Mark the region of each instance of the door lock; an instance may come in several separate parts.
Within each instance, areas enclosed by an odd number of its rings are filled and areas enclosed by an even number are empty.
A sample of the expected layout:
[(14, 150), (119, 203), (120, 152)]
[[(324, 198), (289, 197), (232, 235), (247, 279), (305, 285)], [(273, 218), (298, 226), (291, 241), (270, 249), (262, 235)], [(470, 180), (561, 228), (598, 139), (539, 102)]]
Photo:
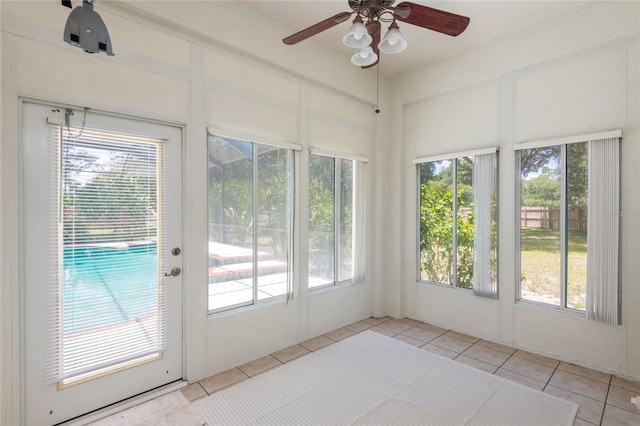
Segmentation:
[(165, 277), (171, 276), (175, 277), (180, 275), (181, 273), (181, 268), (177, 267), (173, 267), (170, 272), (164, 274)]

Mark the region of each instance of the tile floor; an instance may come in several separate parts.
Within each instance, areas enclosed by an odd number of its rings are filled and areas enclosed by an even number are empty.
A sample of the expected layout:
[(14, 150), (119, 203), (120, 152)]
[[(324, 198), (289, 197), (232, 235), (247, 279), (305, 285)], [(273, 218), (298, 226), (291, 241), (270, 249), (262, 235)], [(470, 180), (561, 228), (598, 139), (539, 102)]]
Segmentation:
[(298, 344), (192, 384), (182, 389), (183, 395), (191, 402), (227, 387), (355, 334), (369, 329), (437, 354), (576, 403), (580, 406), (574, 425), (640, 425), (640, 410), (630, 403), (631, 396), (640, 395), (640, 383), (631, 381), (488, 341), (407, 318), (399, 320), (386, 317), (366, 319)]

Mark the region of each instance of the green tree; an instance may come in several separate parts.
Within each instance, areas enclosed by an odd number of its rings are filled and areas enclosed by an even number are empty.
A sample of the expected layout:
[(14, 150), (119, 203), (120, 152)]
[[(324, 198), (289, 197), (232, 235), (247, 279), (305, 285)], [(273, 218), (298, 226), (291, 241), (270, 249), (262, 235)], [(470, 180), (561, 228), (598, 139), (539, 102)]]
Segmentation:
[[(421, 270), (422, 276), (431, 281), (447, 284), (454, 284), (453, 267), (454, 260), (453, 191), (450, 172), (439, 175), (432, 175), (432, 180), (420, 185), (420, 236)], [(471, 288), (473, 283), (473, 258), (474, 236), (473, 213), (473, 193), (471, 185), (459, 183), (457, 194), (458, 214), (456, 214), (457, 238), (456, 264), (457, 272), (457, 286), (465, 288)]]
[(560, 202), (560, 183), (559, 178), (548, 172), (548, 168), (546, 168), (536, 178), (522, 181), (521, 198), (522, 196), (522, 206), (533, 207), (543, 206), (546, 207), (558, 207)]
[[(558, 207), (560, 202), (561, 176), (560, 146), (545, 148), (537, 148), (522, 151), (521, 156), (522, 190), (522, 206), (531, 206)], [(588, 166), (588, 150), (586, 143), (566, 144), (566, 174), (567, 204), (569, 208), (583, 207), (587, 204)]]
[(588, 148), (586, 143), (577, 143), (567, 145), (567, 204), (570, 209), (580, 207), (587, 205), (588, 191)]
[(155, 227), (147, 228), (149, 218), (155, 215), (157, 211), (157, 202), (156, 179), (155, 173), (146, 173), (142, 171), (134, 171), (127, 169), (128, 155), (122, 155), (111, 159), (111, 166), (108, 171), (99, 172), (89, 181), (75, 189), (65, 200), (65, 225), (66, 237), (77, 239), (81, 234), (90, 235), (93, 240), (114, 240), (148, 237), (150, 233), (155, 236)]

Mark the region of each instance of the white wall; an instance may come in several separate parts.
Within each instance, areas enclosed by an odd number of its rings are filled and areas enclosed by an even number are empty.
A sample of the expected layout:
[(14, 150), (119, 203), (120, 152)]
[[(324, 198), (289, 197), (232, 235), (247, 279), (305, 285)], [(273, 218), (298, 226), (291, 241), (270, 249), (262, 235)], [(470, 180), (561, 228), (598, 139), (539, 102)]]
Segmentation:
[[(301, 231), (297, 236), (296, 283), (306, 284), (306, 224), (305, 169), (310, 146), (371, 158), (365, 169), (366, 183), (367, 235), (377, 235), (382, 227), (374, 203), (381, 195), (373, 190), (386, 167), (377, 147), (384, 146), (385, 120), (373, 114), (376, 82), (375, 71), (363, 71), (311, 40), (302, 47), (282, 45), (281, 38), (294, 31), (259, 16), (255, 11), (235, 2), (98, 2), (96, 7), (109, 29), (116, 56), (89, 55), (62, 42), (62, 32), (69, 10), (56, 1), (1, 2), (1, 64), (2, 110), (0, 180), (1, 207), (0, 314), (0, 424), (17, 424), (20, 417), (21, 382), (19, 373), (25, 356), (20, 351), (21, 314), (20, 279), (19, 148), (20, 144), (18, 100), (23, 97), (167, 122), (185, 127), (183, 176), (185, 193), (184, 254), (186, 378), (193, 381), (265, 355), (295, 343), (370, 316), (371, 301), (383, 286), (372, 272), (381, 254), (367, 246), (365, 282), (311, 294), (302, 285), (295, 299), (207, 317), (206, 200), (207, 187), (206, 134), (208, 126), (262, 140), (289, 141), (304, 146), (299, 158), (297, 221)], [(381, 96), (386, 95), (384, 79)]]
[[(309, 39), (303, 48), (283, 45), (279, 40), (296, 29), (284, 28), (236, 2), (183, 2), (143, 1), (126, 4), (102, 0), (96, 6), (110, 30), (116, 56), (111, 58), (86, 54), (62, 42), (62, 29), (69, 11), (57, 2), (1, 2), (0, 81), (1, 87), (0, 240), (0, 424), (17, 424), (20, 405), (20, 289), (18, 97), (23, 96), (170, 122), (185, 126), (185, 253), (195, 253), (185, 258), (186, 313), (186, 378), (199, 379), (373, 314), (416, 318), (588, 366), (640, 378), (640, 295), (639, 276), (640, 205), (639, 80), (638, 2), (596, 3), (424, 68), (393, 77), (393, 88), (382, 83), (380, 116), (372, 115), (376, 71), (362, 71)], [(301, 143), (299, 181), (305, 182), (308, 147), (313, 146), (370, 157), (367, 173), (366, 281), (357, 285), (311, 294), (301, 287), (298, 297), (288, 304), (277, 303), (212, 317), (206, 314), (206, 257), (197, 255), (206, 245), (206, 140), (207, 125), (253, 136)], [(526, 140), (592, 132), (613, 127), (623, 129), (622, 231), (623, 326), (615, 327), (514, 303), (514, 159), (511, 145)], [(410, 163), (415, 157), (491, 145), (500, 145), (500, 301), (489, 301), (455, 290), (415, 284), (415, 169)], [(298, 280), (305, 276), (306, 193), (302, 184), (299, 199)]]
[[(390, 184), (401, 191), (390, 192), (390, 205), (404, 205), (402, 220), (389, 221), (389, 235), (398, 234), (402, 238), (389, 240), (390, 270), (386, 278), (389, 314), (399, 317), (406, 316), (618, 375), (640, 378), (640, 289), (637, 278), (640, 274), (639, 172), (640, 154), (638, 70), (640, 19), (638, 2), (587, 3), (581, 8), (466, 52), (446, 59), (434, 65), (395, 76), (392, 83), (390, 140), (402, 147), (391, 151)], [(623, 303), (622, 326), (607, 325), (565, 313), (515, 302), (515, 221), (515, 166), (513, 145), (525, 141), (583, 134), (622, 128), (622, 148), (621, 265)], [(500, 146), (499, 217), (499, 302), (479, 298), (462, 289), (453, 289), (416, 282), (416, 171), (410, 160), (424, 156), (491, 146)], [(403, 278), (391, 281), (392, 275)]]

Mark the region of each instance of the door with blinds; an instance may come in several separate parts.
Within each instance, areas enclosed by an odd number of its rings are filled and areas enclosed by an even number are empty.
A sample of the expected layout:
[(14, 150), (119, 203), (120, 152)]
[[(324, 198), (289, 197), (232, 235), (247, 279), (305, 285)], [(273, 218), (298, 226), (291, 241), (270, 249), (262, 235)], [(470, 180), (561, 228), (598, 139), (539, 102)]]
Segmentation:
[(23, 290), (22, 323), (24, 327), (22, 351), (24, 395), (23, 420), (28, 425), (57, 424), (183, 378), (182, 343), (182, 169), (182, 133), (179, 127), (97, 113), (86, 109), (26, 102), (22, 102), (21, 194), (21, 269)]

